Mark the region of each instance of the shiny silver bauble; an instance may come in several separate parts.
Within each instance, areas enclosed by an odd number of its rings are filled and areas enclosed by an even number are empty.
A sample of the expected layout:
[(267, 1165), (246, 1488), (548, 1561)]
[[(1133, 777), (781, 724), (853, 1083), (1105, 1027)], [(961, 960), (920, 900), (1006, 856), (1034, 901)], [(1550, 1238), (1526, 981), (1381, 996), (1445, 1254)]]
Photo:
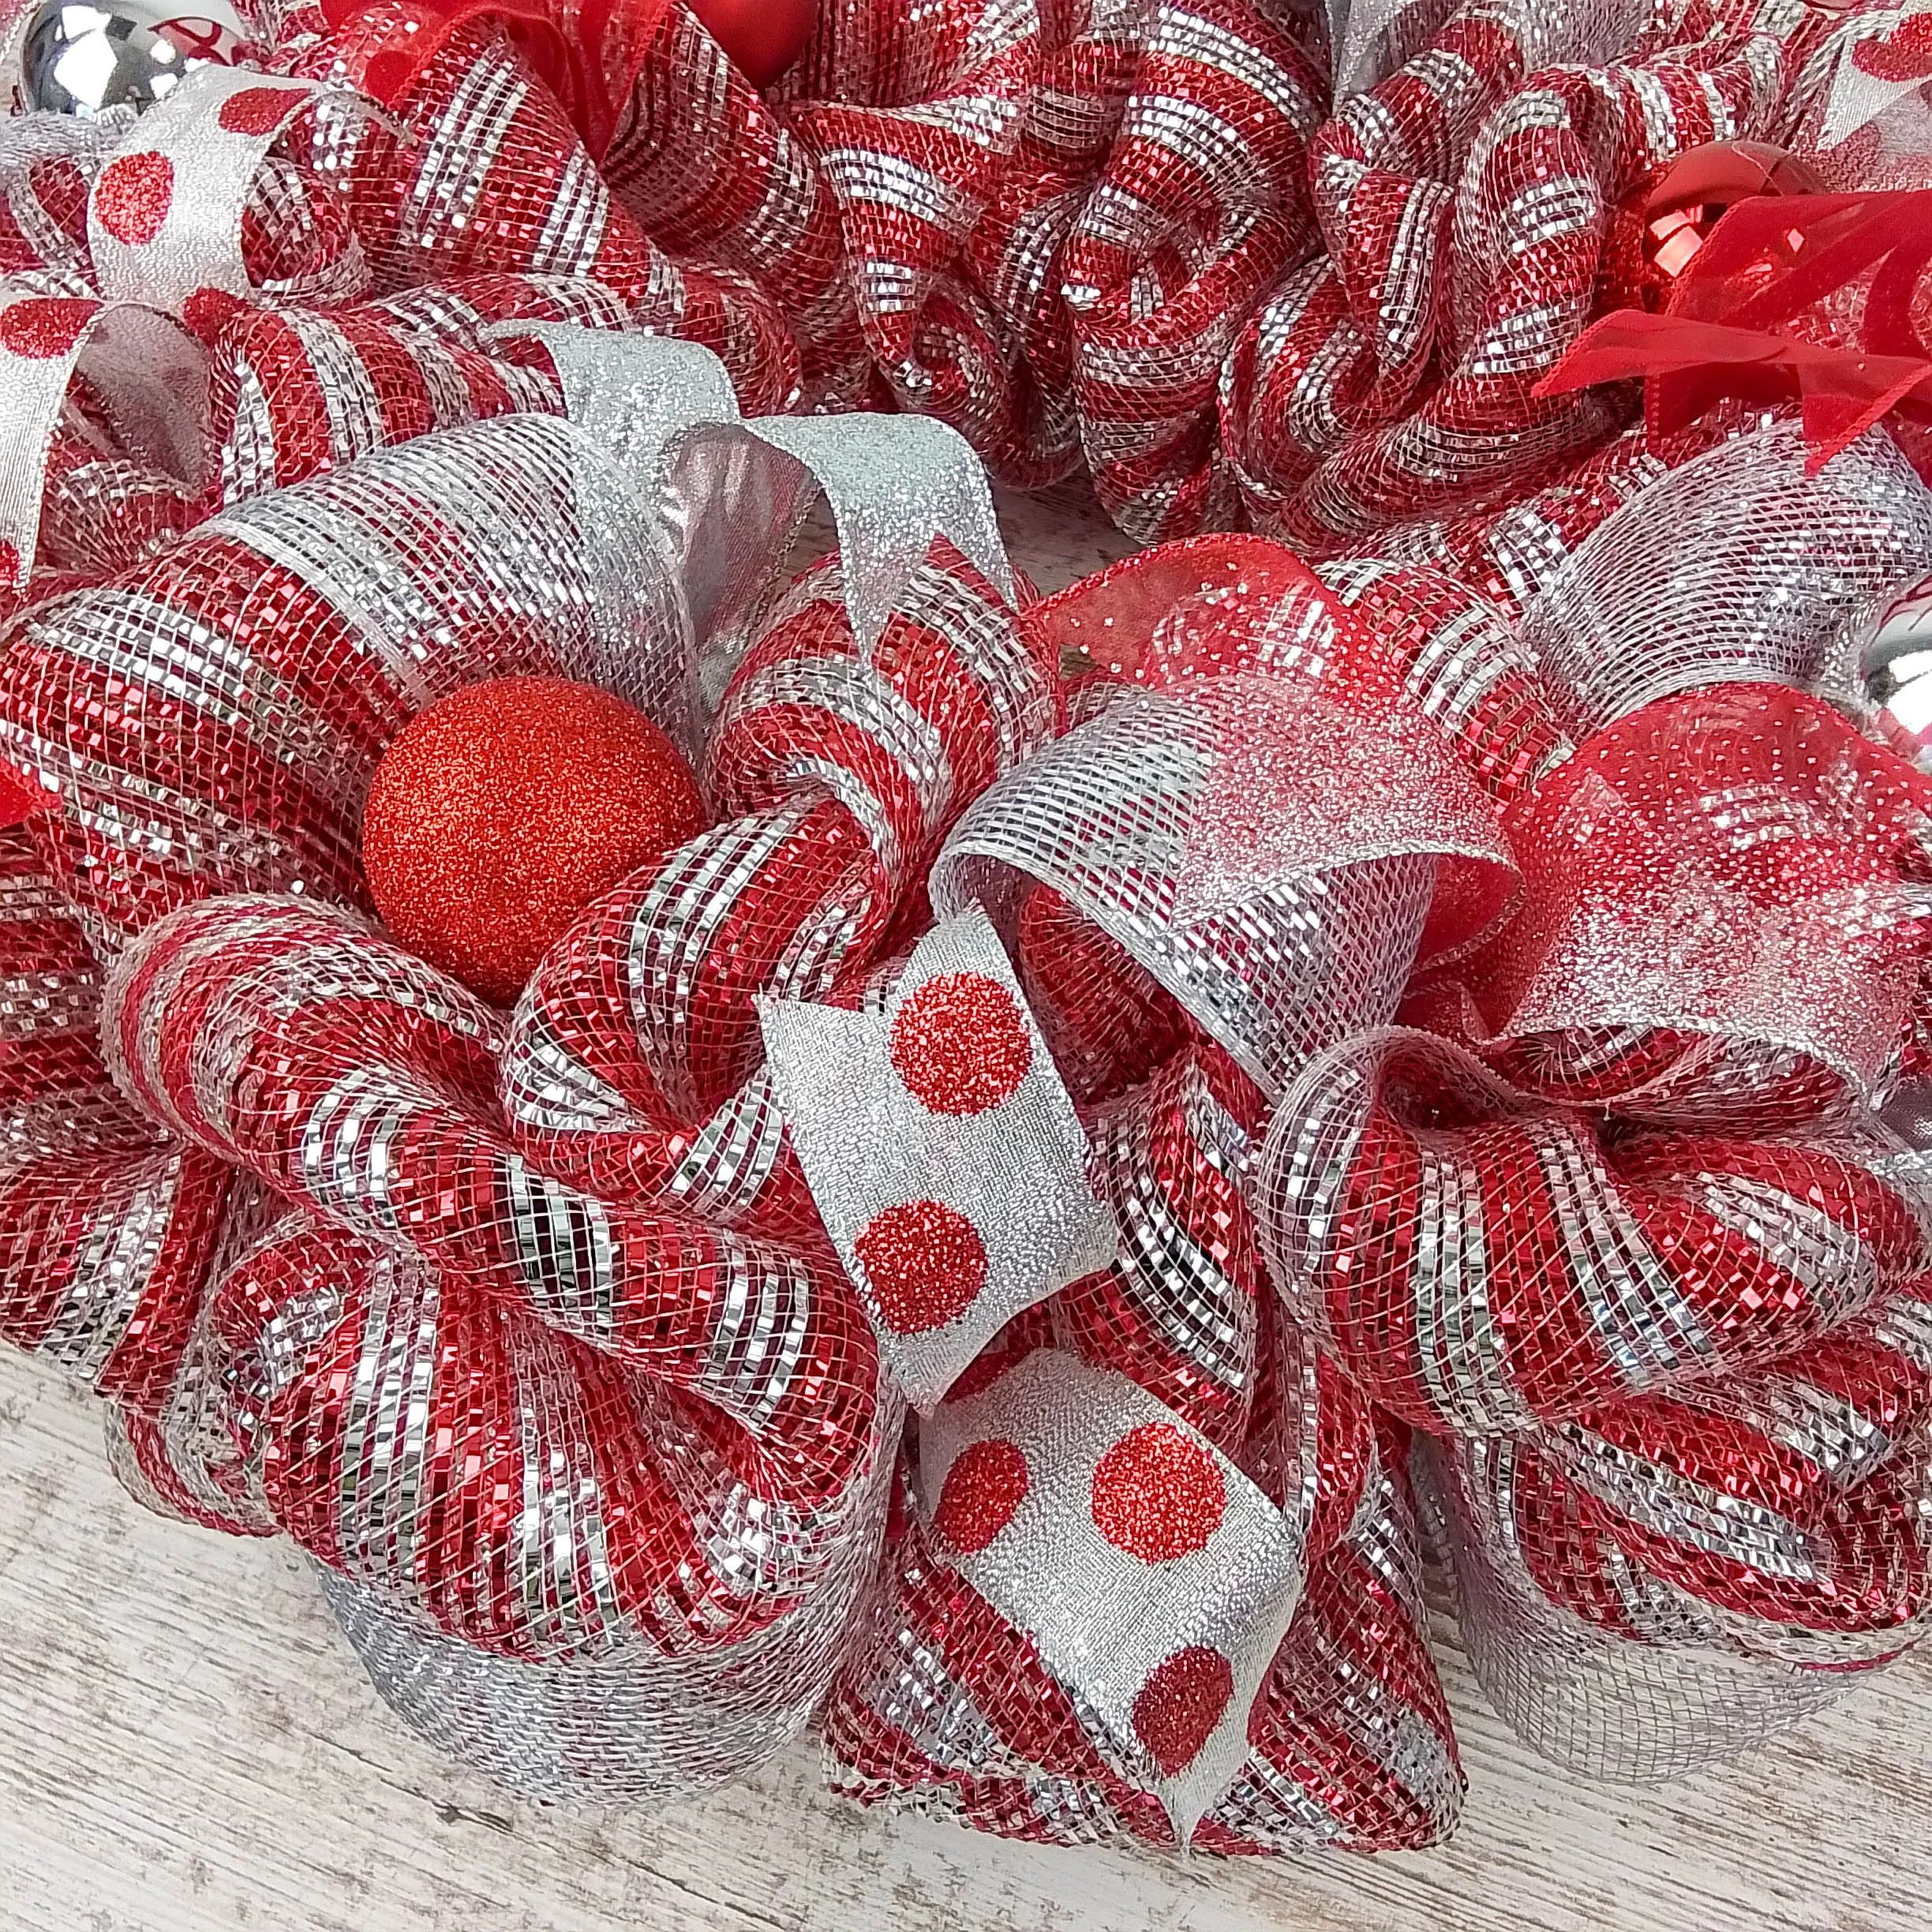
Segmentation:
[(1893, 601), (1878, 617), (1863, 643), (1859, 668), (1865, 699), (1889, 742), (1923, 769), (1932, 770), (1932, 578), (1927, 578)]
[(49, 0), (35, 12), (21, 39), (17, 87), (21, 106), (92, 119), (117, 107), (140, 110), (167, 95), (189, 70), (207, 63), (233, 64), (243, 40), (239, 21), (230, 9), (210, 0), (188, 0), (189, 10), (143, 0), (111, 0), (111, 5), (76, 4), (73, 0)]

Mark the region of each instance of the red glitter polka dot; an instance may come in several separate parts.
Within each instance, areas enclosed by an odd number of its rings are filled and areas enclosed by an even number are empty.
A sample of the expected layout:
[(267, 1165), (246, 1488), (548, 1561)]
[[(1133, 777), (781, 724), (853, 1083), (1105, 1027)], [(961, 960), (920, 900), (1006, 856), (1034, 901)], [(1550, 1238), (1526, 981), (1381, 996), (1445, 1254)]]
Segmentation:
[(1032, 1042), (1017, 1002), (1007, 988), (987, 975), (968, 972), (940, 975), (927, 982), (900, 1005), (892, 1026), (890, 1046), (892, 1063), (914, 1098), (930, 1112), (953, 1115), (975, 1114), (997, 1106), (1010, 1096), (1024, 1080), (1032, 1062)]
[(224, 103), (218, 114), (218, 123), (226, 132), (257, 138), (268, 134), (290, 114), (312, 98), (306, 89), (257, 86), (240, 91)]
[(985, 1549), (1010, 1522), (1029, 1491), (1029, 1474), (1024, 1452), (1012, 1442), (996, 1438), (971, 1444), (960, 1453), (947, 1471), (934, 1516), (934, 1527), (953, 1548), (964, 1556)]
[(1150, 1563), (1174, 1559), (1204, 1548), (1226, 1512), (1226, 1488), (1219, 1466), (1211, 1455), (1170, 1423), (1151, 1423), (1133, 1429), (1105, 1454), (1095, 1470), (1091, 1493), (1093, 1521), (1110, 1543), (1129, 1555)]
[(1885, 81), (1900, 82), (1932, 75), (1932, 15), (1919, 14), (1901, 24), (1888, 36), (1868, 38), (1858, 43), (1852, 52), (1853, 64), (1863, 72)]
[(953, 1320), (972, 1304), (984, 1285), (987, 1260), (983, 1243), (970, 1219), (938, 1201), (919, 1200), (884, 1211), (871, 1221), (853, 1243), (882, 1316), (891, 1331), (901, 1335), (923, 1332)]
[(227, 290), (206, 285), (193, 291), (182, 304), (182, 320), (186, 327), (205, 343), (210, 342), (233, 316), (251, 305)]
[(1164, 1776), (1175, 1777), (1192, 1762), (1220, 1721), (1234, 1692), (1233, 1672), (1228, 1660), (1212, 1647), (1196, 1645), (1172, 1653), (1154, 1671), (1135, 1699), (1132, 1716), (1133, 1730)]
[(21, 554), (17, 546), (9, 541), (0, 541), (0, 586), (12, 587), (18, 585), (23, 575)]
[(150, 152), (124, 155), (111, 162), (100, 175), (94, 192), (94, 213), (109, 235), (125, 244), (137, 246), (152, 241), (164, 224), (171, 204), (175, 176), (172, 163), (165, 155)]
[(98, 311), (100, 305), (92, 299), (38, 298), (15, 301), (0, 313), (0, 345), (17, 355), (30, 359), (51, 359), (67, 354)]

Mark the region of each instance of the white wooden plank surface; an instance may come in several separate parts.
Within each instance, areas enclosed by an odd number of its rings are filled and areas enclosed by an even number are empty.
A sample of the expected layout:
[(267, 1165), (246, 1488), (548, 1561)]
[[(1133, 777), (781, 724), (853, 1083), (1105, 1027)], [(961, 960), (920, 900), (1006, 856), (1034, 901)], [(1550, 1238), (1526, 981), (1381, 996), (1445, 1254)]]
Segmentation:
[[(239, 1543), (151, 1518), (123, 1496), (105, 1469), (95, 1406), (41, 1365), (0, 1351), (0, 1927), (38, 1932), (1923, 1932), (1932, 1925), (1932, 1661), (1916, 1660), (1739, 1764), (1663, 1792), (1591, 1791), (1523, 1754), (1487, 1707), (1447, 1631), (1438, 1644), (1472, 1788), (1462, 1830), (1444, 1851), (1365, 1860), (1332, 1855), (1178, 1868), (1130, 1855), (1005, 1845), (948, 1825), (859, 1814), (820, 1791), (812, 1752), (800, 1747), (749, 1784), (661, 1815), (568, 1814), (526, 1804), (444, 1765), (391, 1720), (337, 1638), (302, 1562), (288, 1545)], [(1043, 585), (1059, 585), (1124, 548), (1071, 497), (1006, 510), (1017, 560)]]

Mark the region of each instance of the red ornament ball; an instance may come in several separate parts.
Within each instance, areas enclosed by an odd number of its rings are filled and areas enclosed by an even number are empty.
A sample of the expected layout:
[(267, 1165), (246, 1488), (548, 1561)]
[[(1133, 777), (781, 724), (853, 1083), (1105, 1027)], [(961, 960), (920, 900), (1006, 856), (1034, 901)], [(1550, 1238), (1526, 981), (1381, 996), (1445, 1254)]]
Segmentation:
[(763, 88), (783, 75), (800, 57), (815, 25), (818, 0), (691, 0), (692, 12), (740, 72), (758, 88)]
[(1614, 212), (1604, 245), (1601, 308), (1641, 307), (1657, 313), (1668, 309), (1675, 290), (1723, 216), (1734, 204), (1760, 196), (1807, 195), (1825, 192), (1822, 179), (1808, 162), (1762, 141), (1736, 140), (1713, 144), (1690, 151), (1646, 177)]
[(514, 1002), (545, 950), (593, 898), (645, 863), (688, 839), (705, 824), (704, 804), (687, 764), (666, 733), (638, 711), (606, 692), (556, 676), (516, 676), (467, 687), (422, 712), (391, 743), (375, 772), (361, 833), (362, 862), (376, 907), (397, 940), (500, 1005)]

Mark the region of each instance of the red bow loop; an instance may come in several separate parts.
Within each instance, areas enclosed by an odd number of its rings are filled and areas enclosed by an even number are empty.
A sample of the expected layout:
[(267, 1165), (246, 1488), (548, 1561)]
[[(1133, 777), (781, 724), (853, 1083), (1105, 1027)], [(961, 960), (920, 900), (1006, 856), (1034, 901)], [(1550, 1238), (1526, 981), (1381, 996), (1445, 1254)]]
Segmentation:
[(1538, 388), (1537, 395), (1558, 395), (1602, 383), (1639, 378), (1646, 382), (1646, 425), (1653, 435), (1668, 435), (1697, 420), (1722, 398), (1767, 405), (1796, 402), (1801, 407), (1813, 474), (1892, 410), (1914, 421), (1932, 422), (1932, 361), (1914, 312), (1914, 298), (1932, 254), (1932, 191), (1750, 198), (1726, 213), (1679, 283), (1664, 314), (1621, 309), (1593, 323)]

